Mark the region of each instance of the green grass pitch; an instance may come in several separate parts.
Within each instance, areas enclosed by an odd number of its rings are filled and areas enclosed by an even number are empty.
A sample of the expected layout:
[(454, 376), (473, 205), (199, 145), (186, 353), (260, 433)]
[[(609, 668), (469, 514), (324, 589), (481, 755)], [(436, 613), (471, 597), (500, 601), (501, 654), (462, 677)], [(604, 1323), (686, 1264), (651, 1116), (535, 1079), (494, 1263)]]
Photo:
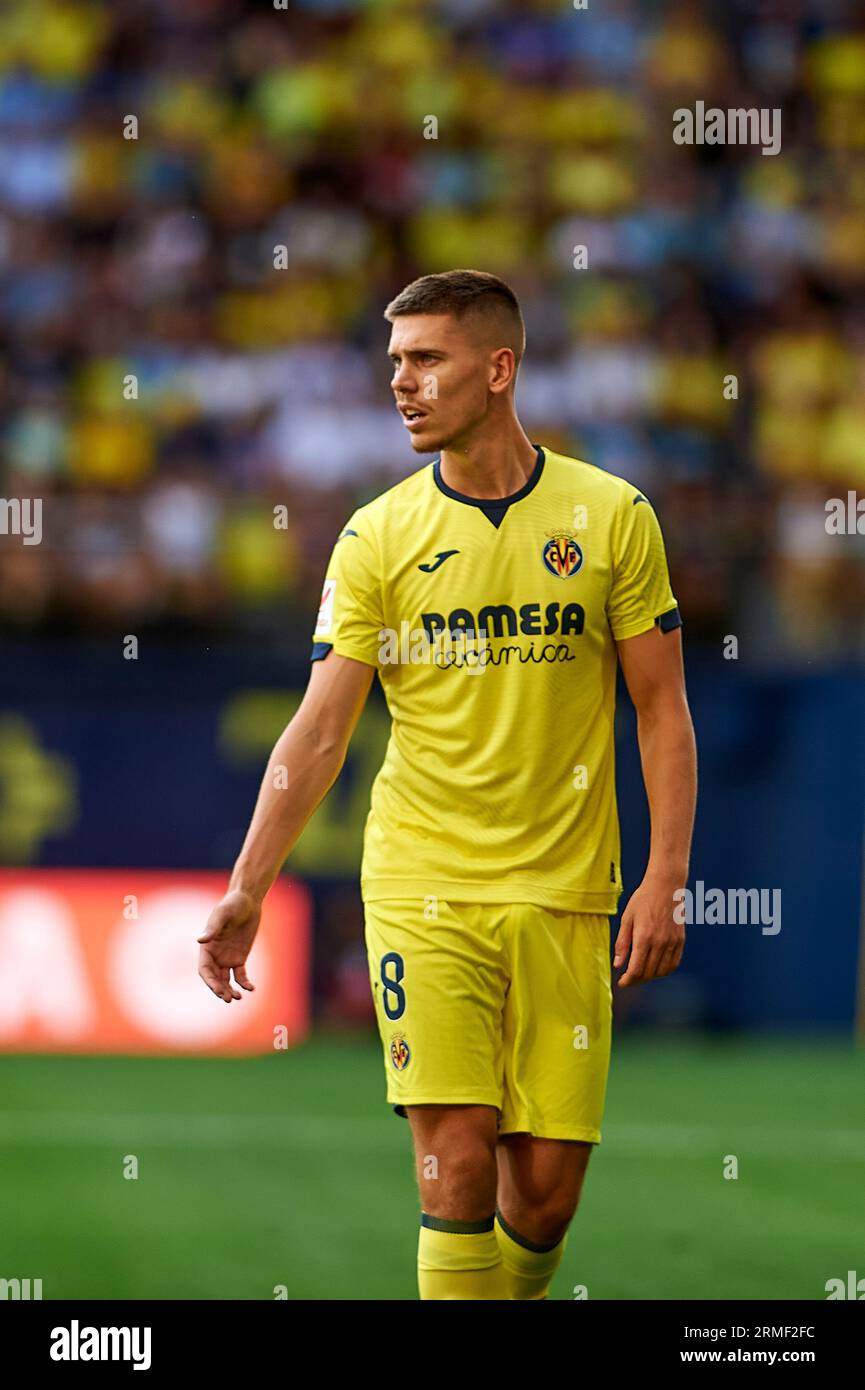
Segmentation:
[[(381, 1053), (376, 1037), (318, 1037), (296, 1051), (245, 1060), (3, 1056), (0, 1064), (0, 1278), (42, 1278), (44, 1298), (272, 1299), (275, 1285), (286, 1285), (290, 1300), (414, 1300), (418, 1208), (407, 1124), (385, 1105)], [(550, 1297), (572, 1300), (576, 1285), (586, 1285), (590, 1299), (824, 1299), (826, 1279), (865, 1269), (861, 1221), (865, 1055), (843, 1040), (659, 1039), (633, 1033), (615, 1041), (602, 1143), (592, 1157), (583, 1197)], [(738, 1158), (738, 1180), (722, 1177), (726, 1155)], [(128, 1155), (139, 1161), (137, 1180), (123, 1178)]]

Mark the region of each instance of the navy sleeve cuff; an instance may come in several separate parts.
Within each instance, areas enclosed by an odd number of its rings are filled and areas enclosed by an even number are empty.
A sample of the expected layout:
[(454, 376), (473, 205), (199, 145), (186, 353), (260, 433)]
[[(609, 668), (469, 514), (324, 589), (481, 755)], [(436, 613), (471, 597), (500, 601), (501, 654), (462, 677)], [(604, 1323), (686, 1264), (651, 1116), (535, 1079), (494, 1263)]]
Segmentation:
[(682, 625), (682, 621), (678, 606), (661, 615), (655, 620), (662, 633), (667, 633), (674, 630)]

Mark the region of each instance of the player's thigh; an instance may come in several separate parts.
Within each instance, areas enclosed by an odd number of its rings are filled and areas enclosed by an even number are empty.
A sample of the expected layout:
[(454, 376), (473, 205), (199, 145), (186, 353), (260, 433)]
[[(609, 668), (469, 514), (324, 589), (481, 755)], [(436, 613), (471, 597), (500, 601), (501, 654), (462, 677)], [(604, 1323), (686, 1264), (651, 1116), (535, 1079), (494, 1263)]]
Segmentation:
[(378, 900), (365, 904), (365, 931), (371, 984), (384, 1055), (389, 1102), (400, 1105), (501, 1106), (502, 1089), (502, 1013), (507, 984), (501, 926), (501, 911), (476, 904), (451, 904), (438, 899), (432, 906), (421, 900)]
[(612, 1015), (609, 917), (571, 913), (524, 905), (514, 910), (508, 942), (511, 982), (504, 1013), (505, 1064), (502, 1133), (524, 1132), (539, 1138), (599, 1143), (610, 1058)]

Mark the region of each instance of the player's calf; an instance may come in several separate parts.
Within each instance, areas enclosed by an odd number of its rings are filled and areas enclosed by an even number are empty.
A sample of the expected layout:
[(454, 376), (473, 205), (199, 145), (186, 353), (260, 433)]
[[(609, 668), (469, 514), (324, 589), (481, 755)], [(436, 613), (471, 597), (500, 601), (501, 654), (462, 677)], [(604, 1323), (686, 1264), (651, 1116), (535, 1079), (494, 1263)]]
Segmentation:
[(506, 1278), (507, 1297), (513, 1300), (537, 1300), (546, 1298), (550, 1284), (563, 1256), (569, 1226), (576, 1211), (592, 1147), (590, 1143), (544, 1139), (524, 1133), (501, 1135), (497, 1149), (499, 1173), (498, 1200), (495, 1228)]

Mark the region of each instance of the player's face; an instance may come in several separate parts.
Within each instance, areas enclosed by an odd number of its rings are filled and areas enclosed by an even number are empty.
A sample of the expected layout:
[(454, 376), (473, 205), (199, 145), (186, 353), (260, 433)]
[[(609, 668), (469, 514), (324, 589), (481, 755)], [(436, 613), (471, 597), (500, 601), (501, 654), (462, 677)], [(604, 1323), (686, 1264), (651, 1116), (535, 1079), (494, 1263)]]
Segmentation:
[(467, 439), (486, 413), (490, 399), (488, 389), (490, 353), (451, 315), (419, 314), (399, 318), (394, 322), (388, 351), (394, 370), (391, 385), (414, 450), (419, 453), (438, 452)]

